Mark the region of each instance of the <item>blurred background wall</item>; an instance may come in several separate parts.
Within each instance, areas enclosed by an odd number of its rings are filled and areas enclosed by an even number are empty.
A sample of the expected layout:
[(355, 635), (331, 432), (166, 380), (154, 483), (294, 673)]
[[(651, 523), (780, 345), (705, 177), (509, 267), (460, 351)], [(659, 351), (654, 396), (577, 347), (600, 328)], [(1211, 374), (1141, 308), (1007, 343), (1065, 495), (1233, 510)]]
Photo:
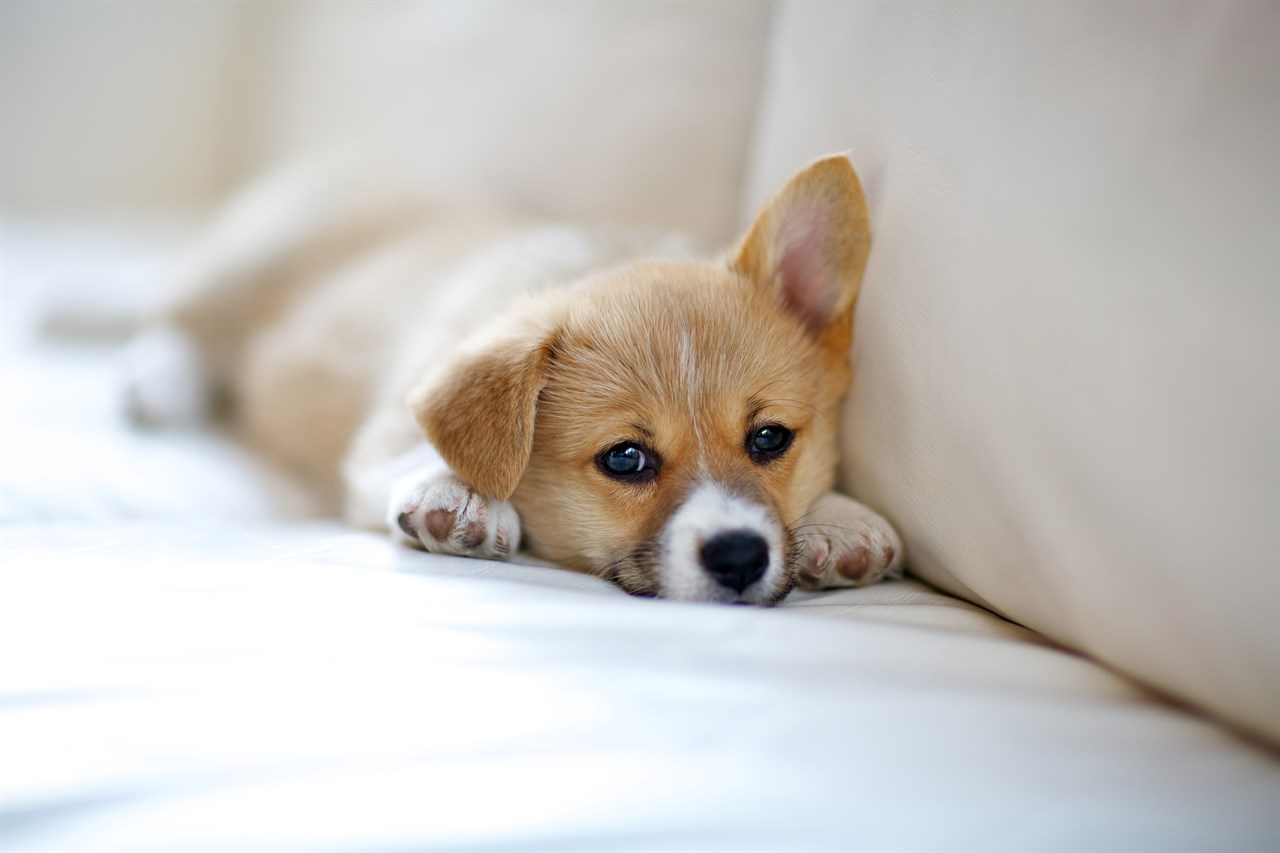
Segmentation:
[(561, 217), (613, 219), (682, 228), (711, 239), (723, 239), (734, 222), (762, 68), (769, 3), (288, 2), (147, 2), (143, 0), (8, 0), (0, 6), (0, 204), (6, 212), (67, 213), (206, 207), (265, 167), (322, 149), (359, 150), (434, 191), (503, 197)]
[(243, 174), (247, 165), (241, 138), (248, 84), (246, 59), (253, 53), (253, 8), (247, 3), (159, 3), (142, 0), (76, 0), (67, 3), (8, 0), (0, 5), (0, 203), (8, 211), (62, 214), (125, 209), (191, 207), (209, 203)]

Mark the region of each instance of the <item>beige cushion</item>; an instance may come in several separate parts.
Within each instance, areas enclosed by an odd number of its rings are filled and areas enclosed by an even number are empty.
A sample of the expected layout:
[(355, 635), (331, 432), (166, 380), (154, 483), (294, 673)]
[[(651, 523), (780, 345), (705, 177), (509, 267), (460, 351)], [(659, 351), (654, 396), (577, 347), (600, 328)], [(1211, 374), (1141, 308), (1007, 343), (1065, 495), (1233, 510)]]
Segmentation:
[(84, 213), (86, 209), (209, 206), (265, 169), (328, 149), (358, 153), (371, 171), (384, 171), (438, 193), (493, 196), (552, 216), (581, 221), (612, 220), (685, 230), (716, 244), (730, 237), (750, 140), (770, 6), (766, 3), (399, 3), (338, 0), (320, 3), (136, 3), (110, 1), (0, 6), (0, 118), (5, 134), (0, 170), (0, 203), (11, 209)]
[(1278, 318), (1280, 314), (1280, 48), (1280, 5), (1266, 3), (1156, 4), (793, 4), (778, 9), (745, 215), (793, 168), (824, 151), (850, 149), (866, 184), (877, 232), (857, 322), (857, 376), (849, 410), (845, 475), (857, 492), (903, 527), (915, 572), (1259, 735), (1280, 742), (1280, 570), (1277, 565), (1280, 453)]
[(404, 173), (439, 191), (499, 196), (557, 216), (583, 221), (605, 218), (682, 229), (712, 240), (724, 239), (733, 223), (757, 96), (768, 11), (767, 4), (531, 3), (328, 3), (276, 5), (278, 38), (269, 53), (259, 97), (259, 159), (291, 158), (323, 141), (379, 151), (379, 160), (399, 160)]

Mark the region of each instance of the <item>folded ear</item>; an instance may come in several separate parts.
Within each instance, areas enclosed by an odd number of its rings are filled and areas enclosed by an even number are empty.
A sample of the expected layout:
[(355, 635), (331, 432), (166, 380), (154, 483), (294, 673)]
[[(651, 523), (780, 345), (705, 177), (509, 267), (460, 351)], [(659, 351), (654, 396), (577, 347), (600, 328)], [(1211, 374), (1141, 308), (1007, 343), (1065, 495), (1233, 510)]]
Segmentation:
[(414, 390), (409, 397), (410, 408), (431, 442), (457, 476), (477, 492), (504, 501), (513, 493), (525, 469), (531, 452), (538, 395), (544, 384), (551, 348), (541, 337), (514, 335), (499, 338), (467, 352)]
[(799, 317), (815, 334), (821, 335), (836, 324), (847, 329), (863, 274), (870, 245), (868, 213), (858, 177), (847, 156), (821, 158), (794, 176), (763, 208), (737, 247), (731, 266), (771, 292), (783, 308)]

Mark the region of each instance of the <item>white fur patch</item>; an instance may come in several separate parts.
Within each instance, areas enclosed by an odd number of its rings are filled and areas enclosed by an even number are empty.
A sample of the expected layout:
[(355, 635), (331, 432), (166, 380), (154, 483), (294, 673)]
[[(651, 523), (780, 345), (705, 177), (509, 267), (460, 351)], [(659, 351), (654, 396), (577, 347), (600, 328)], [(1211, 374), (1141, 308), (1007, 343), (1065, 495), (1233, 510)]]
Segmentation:
[[(766, 507), (735, 494), (717, 483), (704, 483), (695, 487), (684, 502), (668, 521), (660, 537), (664, 558), (661, 567), (661, 592), (664, 597), (681, 600), (763, 603), (770, 600), (784, 577), (786, 552), (782, 525)], [(717, 534), (744, 530), (759, 534), (768, 543), (769, 561), (763, 576), (740, 595), (716, 582), (701, 564), (700, 553), (703, 546)]]
[(347, 517), (356, 525), (372, 529), (386, 527), (395, 532), (397, 517), (390, 516), (393, 500), (407, 492), (413, 485), (449, 474), (448, 466), (435, 448), (426, 441), (422, 441), (403, 453), (375, 465), (353, 466), (349, 459), (344, 465), (344, 473), (347, 486)]

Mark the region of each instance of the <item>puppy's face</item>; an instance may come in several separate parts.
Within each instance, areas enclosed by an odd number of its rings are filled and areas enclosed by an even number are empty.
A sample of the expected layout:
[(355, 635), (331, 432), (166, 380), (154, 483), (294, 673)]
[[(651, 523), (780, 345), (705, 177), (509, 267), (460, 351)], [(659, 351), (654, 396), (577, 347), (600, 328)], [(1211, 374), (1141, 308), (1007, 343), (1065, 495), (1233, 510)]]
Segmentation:
[(609, 577), (633, 593), (684, 599), (771, 603), (783, 597), (793, 582), (789, 561), (789, 528), (830, 485), (835, 462), (835, 421), (849, 373), (843, 353), (826, 352), (818, 339), (749, 279), (727, 268), (692, 265), (641, 266), (585, 285), (558, 326), (537, 407), (531, 456), (512, 497), (532, 548), (550, 558)]
[(821, 160), (796, 177), (768, 204), (728, 262), (713, 264), (648, 264), (603, 276), (531, 303), (512, 322), (477, 345), (414, 396), (414, 405), (429, 437), (459, 475), (481, 492), (514, 502), (531, 551), (579, 569), (604, 575), (634, 594), (693, 600), (772, 604), (784, 597), (793, 584), (792, 529), (833, 482), (839, 405), (848, 385), (852, 310), (869, 243), (861, 191), (846, 158)]

